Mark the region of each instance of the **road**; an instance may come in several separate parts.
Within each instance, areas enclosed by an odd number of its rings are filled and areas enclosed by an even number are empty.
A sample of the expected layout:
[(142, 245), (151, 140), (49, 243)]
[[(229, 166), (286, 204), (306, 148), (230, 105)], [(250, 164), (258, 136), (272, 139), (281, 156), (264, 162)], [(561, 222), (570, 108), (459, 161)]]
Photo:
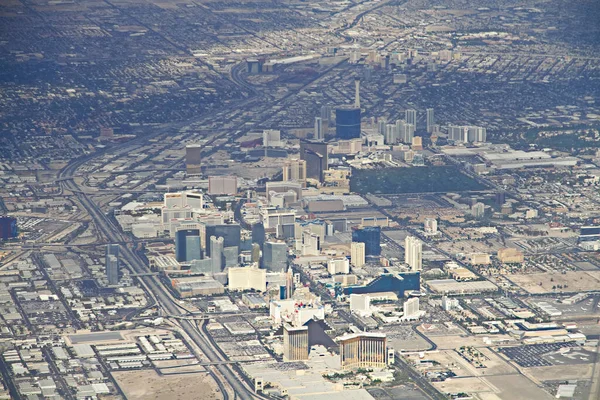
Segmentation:
[[(76, 183), (71, 179), (66, 179), (60, 182), (64, 189), (74, 192), (81, 204), (95, 222), (98, 229), (112, 242), (123, 242), (127, 240), (112, 222), (87, 195), (79, 191)], [(229, 396), (216, 372), (222, 376), (226, 383), (235, 393), (236, 398), (245, 399), (261, 398), (248, 388), (229, 365), (216, 365), (210, 373), (220, 387), (221, 392), (226, 400)], [(156, 276), (143, 275), (139, 279), (156, 300), (157, 304), (168, 314), (179, 315), (186, 313), (169, 294), (167, 290)], [(226, 361), (222, 355), (216, 350), (214, 345), (210, 340), (200, 333), (199, 329), (191, 321), (181, 320), (180, 327), (211, 362), (219, 362)], [(145, 274), (151, 272), (139, 256), (127, 246), (121, 246), (121, 256), (131, 267), (136, 274)], [(60, 172), (61, 177), (71, 177), (80, 166), (88, 160), (83, 159), (69, 165)]]

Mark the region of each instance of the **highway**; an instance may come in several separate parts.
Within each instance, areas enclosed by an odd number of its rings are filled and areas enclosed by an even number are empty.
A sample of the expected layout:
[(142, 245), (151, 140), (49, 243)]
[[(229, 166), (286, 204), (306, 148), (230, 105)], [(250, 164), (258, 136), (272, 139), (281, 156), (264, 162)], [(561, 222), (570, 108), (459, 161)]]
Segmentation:
[[(71, 179), (61, 181), (62, 188), (74, 192), (82, 205), (96, 223), (97, 228), (112, 242), (125, 242), (126, 238), (121, 233), (118, 227), (114, 226), (111, 221), (87, 195), (79, 191), (77, 184)], [(214, 365), (214, 370), (209, 372), (216, 382), (224, 398), (229, 399), (227, 391), (217, 373), (222, 377), (235, 393), (235, 398), (244, 399), (250, 399), (261, 398), (243, 383), (242, 379), (232, 370), (231, 366), (223, 364)], [(169, 315), (181, 315), (186, 313), (169, 294), (167, 290), (156, 276), (150, 275), (142, 275), (139, 279), (156, 300), (158, 305)], [(205, 337), (192, 321), (181, 320), (179, 325), (182, 329), (211, 362), (220, 363), (227, 360), (215, 348), (215, 344)], [(127, 246), (121, 246), (121, 255), (136, 274), (146, 274), (151, 272), (138, 255)], [(73, 162), (60, 172), (60, 177), (72, 177), (77, 169), (87, 161), (87, 157)]]
[[(96, 225), (98, 231), (102, 233), (110, 243), (124, 243), (130, 241), (104, 212), (89, 197), (98, 193), (86, 193), (74, 180), (78, 169), (95, 158), (109, 153), (115, 158), (125, 155), (134, 149), (136, 145), (165, 133), (161, 128), (157, 133), (137, 138), (118, 147), (92, 153), (75, 160), (61, 170), (56, 180), (61, 186), (63, 192), (71, 192), (79, 201)], [(258, 399), (265, 398), (254, 393), (252, 383), (245, 381), (245, 376), (241, 373), (238, 365), (222, 364), (227, 361), (227, 357), (218, 347), (206, 330), (205, 320), (200, 330), (197, 321), (180, 318), (173, 318), (181, 329), (214, 366), (207, 369), (219, 387), (224, 399), (230, 398), (225, 384), (233, 391), (235, 399)], [(121, 247), (120, 255), (131, 267), (132, 273), (136, 275), (153, 301), (166, 316), (184, 316), (189, 313), (179, 305), (177, 300), (173, 298), (157, 276), (153, 275), (141, 257), (133, 251), (127, 244)], [(216, 140), (226, 138), (229, 143), (245, 134), (250, 129), (243, 123), (235, 133), (226, 132), (215, 136), (202, 146), (206, 149), (210, 145), (210, 150), (204, 152), (203, 157), (222, 148), (224, 144), (212, 147)], [(331, 70), (344, 64), (347, 60), (343, 60), (326, 69), (304, 85), (278, 99), (279, 105), (319, 80)], [(258, 126), (277, 112), (265, 107), (265, 112), (261, 113), (256, 122)], [(232, 79), (239, 84), (241, 67), (232, 70)], [(169, 131), (185, 127), (187, 123), (178, 123), (166, 127)], [(236, 109), (257, 100), (256, 96), (235, 105)], [(171, 169), (183, 160), (182, 156), (166, 168)], [(141, 182), (152, 179), (152, 174)]]

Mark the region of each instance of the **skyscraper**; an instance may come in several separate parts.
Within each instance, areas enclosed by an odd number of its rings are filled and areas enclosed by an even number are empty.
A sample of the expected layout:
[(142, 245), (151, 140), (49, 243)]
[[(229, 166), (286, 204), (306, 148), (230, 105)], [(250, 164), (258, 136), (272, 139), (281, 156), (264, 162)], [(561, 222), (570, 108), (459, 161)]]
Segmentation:
[(313, 139), (319, 141), (324, 140), (323, 121), (321, 117), (315, 117), (314, 132)]
[(259, 222), (252, 225), (252, 242), (258, 244), (261, 249), (263, 245), (264, 244), (266, 235), (265, 230), (264, 224), (261, 222)]
[(332, 107), (329, 105), (323, 105), (320, 110), (321, 114), (321, 118), (323, 123), (328, 124), (331, 122), (332, 112)]
[(404, 143), (408, 144), (412, 144), (413, 139), (414, 137), (415, 129), (415, 125), (406, 123), (404, 126)]
[(119, 254), (120, 246), (117, 244), (108, 244), (106, 248), (105, 259), (106, 257), (106, 271), (108, 283), (110, 285), (117, 285), (119, 281)]
[(410, 266), (412, 271), (420, 271), (422, 268), (422, 242), (418, 238), (411, 236), (407, 236), (405, 239), (405, 263)]
[(236, 176), (209, 176), (209, 183), (208, 194), (215, 195), (232, 195), (237, 193), (238, 182)]
[(222, 237), (224, 241), (223, 247), (236, 247), (240, 248), (241, 244), (241, 228), (239, 224), (220, 224), (216, 225), (206, 225), (205, 232), (206, 232), (205, 237), (207, 242), (205, 246), (208, 252), (207, 255), (212, 258), (212, 254), (210, 251), (210, 240), (211, 236)]
[(306, 174), (307, 178), (315, 179), (322, 183), (324, 179), (324, 173), (328, 168), (328, 147), (326, 143), (322, 142), (317, 142), (301, 141), (300, 146), (300, 159), (306, 161)]
[(17, 222), (16, 218), (7, 216), (0, 216), (0, 240), (7, 240), (13, 238), (17, 236)]
[(421, 313), (419, 307), (419, 298), (417, 297), (412, 297), (404, 302), (403, 309), (404, 309), (404, 313), (403, 317), (406, 319), (412, 319), (417, 318), (419, 317)]
[(360, 333), (347, 334), (339, 338), (341, 366), (343, 370), (363, 368), (385, 368), (386, 364), (386, 346), (387, 342), (386, 335), (381, 333), (360, 332)]
[(283, 339), (284, 355), (283, 357), (285, 362), (303, 360), (307, 360), (309, 355), (308, 326), (293, 327), (286, 323), (283, 326)]
[(252, 249), (251, 260), (253, 263), (260, 263), (261, 246), (257, 243), (253, 243), (252, 245)]
[(192, 175), (197, 175), (201, 173), (201, 159), (202, 147), (197, 144), (186, 145), (186, 153), (185, 157), (186, 169), (187, 174)]
[(287, 268), (288, 250), (286, 242), (265, 242), (263, 248), (263, 255), (262, 268), (266, 269), (272, 272), (285, 272)]
[(307, 173), (307, 168), (306, 161), (301, 159), (289, 159), (284, 162), (283, 169), (283, 181), (294, 181), (302, 183), (306, 183)]
[(212, 269), (213, 273), (221, 272), (223, 268), (224, 237), (220, 237), (210, 236), (210, 256), (212, 263)]
[(381, 253), (381, 227), (377, 226), (370, 226), (368, 227), (363, 227), (353, 228), (352, 237), (352, 242), (360, 242), (365, 244), (365, 256), (379, 256)]
[(426, 233), (433, 234), (437, 234), (438, 230), (438, 226), (437, 219), (433, 218), (426, 218), (425, 221), (424, 226), (424, 230)]
[(435, 124), (434, 109), (432, 108), (427, 108), (426, 113), (426, 124), (427, 132), (430, 133), (433, 131), (433, 127)]
[(188, 262), (194, 260), (201, 260), (201, 237), (199, 229), (182, 229), (175, 232), (175, 246), (176, 260), (179, 262)]
[(351, 261), (352, 265), (358, 268), (362, 267), (365, 263), (365, 243), (359, 242), (351, 242)]
[(266, 147), (280, 147), (281, 145), (281, 132), (278, 130), (274, 130), (270, 129), (268, 130), (263, 130), (263, 146)]
[(412, 109), (407, 109), (405, 112), (405, 120), (407, 124), (410, 124), (414, 126), (416, 131), (417, 123), (417, 114), (416, 110)]
[(361, 138), (361, 109), (354, 106), (343, 106), (336, 109), (336, 139), (346, 139)]
[(387, 124), (384, 139), (386, 144), (392, 144), (392, 145), (397, 143), (399, 137), (396, 124)]

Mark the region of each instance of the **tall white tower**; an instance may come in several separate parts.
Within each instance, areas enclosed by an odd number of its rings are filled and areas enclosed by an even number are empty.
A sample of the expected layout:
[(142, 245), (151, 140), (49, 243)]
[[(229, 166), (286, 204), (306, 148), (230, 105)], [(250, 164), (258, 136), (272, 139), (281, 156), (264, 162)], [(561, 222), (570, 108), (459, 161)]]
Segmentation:
[(418, 238), (411, 236), (407, 236), (405, 239), (405, 263), (409, 265), (412, 271), (420, 271), (422, 268), (422, 242)]
[(355, 81), (355, 106), (356, 108), (360, 108), (360, 79), (356, 78)]

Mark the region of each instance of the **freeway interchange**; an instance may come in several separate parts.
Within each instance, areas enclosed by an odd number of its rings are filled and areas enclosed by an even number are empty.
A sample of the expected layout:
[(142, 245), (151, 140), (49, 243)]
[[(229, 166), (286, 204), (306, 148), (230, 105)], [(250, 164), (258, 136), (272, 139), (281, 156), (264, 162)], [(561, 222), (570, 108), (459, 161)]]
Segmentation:
[[(92, 157), (87, 156), (70, 164), (61, 171), (60, 178), (64, 178), (60, 183), (64, 190), (68, 190), (73, 192), (95, 223), (99, 231), (103, 233), (109, 241), (114, 243), (123, 242), (127, 240), (120, 231), (97, 205), (86, 194), (79, 190), (79, 186), (74, 182), (73, 178), (77, 169)], [(224, 399), (230, 398), (227, 388), (230, 388), (233, 393), (233, 398), (246, 399), (261, 398), (252, 391), (230, 365), (219, 364), (212, 367), (207, 367), (207, 369), (218, 385)], [(174, 315), (179, 315), (187, 313), (170, 294), (157, 277), (150, 275), (143, 275), (138, 278), (148, 293), (165, 314)], [(182, 320), (178, 324), (195, 346), (199, 348), (209, 361), (217, 363), (226, 361), (215, 345), (206, 335), (206, 331), (201, 331), (192, 321)], [(121, 254), (136, 274), (146, 274), (151, 271), (138, 255), (127, 246), (122, 246)]]

